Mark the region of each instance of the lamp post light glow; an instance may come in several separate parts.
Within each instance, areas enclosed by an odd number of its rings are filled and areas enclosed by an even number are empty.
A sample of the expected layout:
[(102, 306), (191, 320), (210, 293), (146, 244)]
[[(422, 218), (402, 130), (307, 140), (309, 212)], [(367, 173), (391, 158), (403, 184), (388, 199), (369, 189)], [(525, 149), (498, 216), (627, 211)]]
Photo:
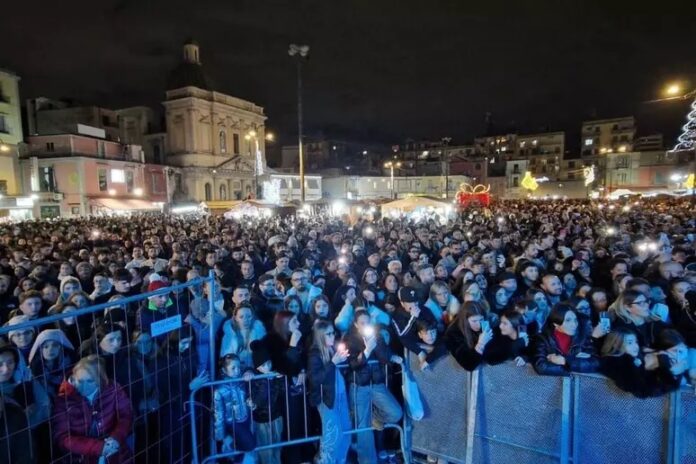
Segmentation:
[(400, 168), (401, 166), (401, 162), (395, 162), (391, 161), (384, 164), (384, 167), (390, 169), (391, 189), (391, 198), (394, 199), (394, 168)]
[(668, 96), (677, 96), (681, 94), (682, 92), (682, 88), (678, 83), (674, 83), (670, 85), (665, 89), (665, 94)]

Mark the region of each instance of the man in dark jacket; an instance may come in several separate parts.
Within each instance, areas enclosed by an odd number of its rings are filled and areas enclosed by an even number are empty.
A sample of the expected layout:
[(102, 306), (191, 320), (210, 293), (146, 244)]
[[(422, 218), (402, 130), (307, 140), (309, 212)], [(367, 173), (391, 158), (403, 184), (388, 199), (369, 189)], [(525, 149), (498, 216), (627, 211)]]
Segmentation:
[(416, 354), (420, 354), (419, 340), (416, 327), (416, 321), (422, 321), (431, 324), (437, 325), (437, 321), (428, 307), (420, 307), (416, 290), (410, 287), (402, 287), (399, 291), (399, 297), (401, 308), (396, 310), (392, 314), (392, 328), (395, 333), (405, 348)]

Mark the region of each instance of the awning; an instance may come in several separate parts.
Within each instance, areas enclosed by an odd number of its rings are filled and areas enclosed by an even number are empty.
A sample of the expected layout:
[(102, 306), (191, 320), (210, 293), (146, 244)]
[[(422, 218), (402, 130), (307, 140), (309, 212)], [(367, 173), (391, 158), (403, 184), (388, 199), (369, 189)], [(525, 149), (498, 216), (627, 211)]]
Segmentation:
[(233, 207), (237, 205), (242, 203), (242, 200), (215, 200), (213, 201), (205, 201), (200, 203), (200, 206), (213, 210), (223, 209), (228, 210)]
[(104, 198), (90, 200), (94, 206), (103, 207), (115, 211), (125, 211), (148, 210), (159, 210), (160, 207), (149, 201), (137, 199), (126, 199)]

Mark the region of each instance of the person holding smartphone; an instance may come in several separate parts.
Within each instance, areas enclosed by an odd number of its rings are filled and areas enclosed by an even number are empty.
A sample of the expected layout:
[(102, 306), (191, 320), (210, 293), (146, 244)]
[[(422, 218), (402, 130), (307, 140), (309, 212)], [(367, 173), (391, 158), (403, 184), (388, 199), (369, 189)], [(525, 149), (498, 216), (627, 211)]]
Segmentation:
[(493, 332), (490, 327), (490, 323), (485, 318), (485, 308), (481, 302), (467, 301), (447, 329), (444, 336), (445, 344), (449, 352), (464, 369), (472, 371), (484, 362), (488, 345), (493, 338)]
[(351, 441), (350, 436), (343, 433), (351, 429), (350, 412), (348, 406), (348, 397), (344, 378), (338, 367), (348, 360), (349, 352), (345, 344), (335, 342), (337, 333), (335, 328), (331, 322), (319, 319), (313, 325), (313, 342), (308, 354), (308, 368), (309, 400), (310, 404), (318, 409), (322, 423), (322, 434), (319, 451), (315, 460), (316, 464), (329, 464), (345, 462)]
[[(350, 384), (350, 401), (357, 428), (368, 428), (374, 423), (379, 430), (385, 423), (395, 423), (401, 419), (403, 412), (401, 407), (386, 385), (385, 366), (391, 362), (402, 364), (402, 358), (396, 355), (392, 355), (383, 337), (371, 322), (370, 316), (364, 308), (356, 309), (353, 323), (343, 340), (350, 354), (348, 358), (350, 369), (348, 376)], [(369, 431), (357, 434), (357, 455), (360, 464), (371, 464), (377, 462), (377, 454), (373, 432)]]

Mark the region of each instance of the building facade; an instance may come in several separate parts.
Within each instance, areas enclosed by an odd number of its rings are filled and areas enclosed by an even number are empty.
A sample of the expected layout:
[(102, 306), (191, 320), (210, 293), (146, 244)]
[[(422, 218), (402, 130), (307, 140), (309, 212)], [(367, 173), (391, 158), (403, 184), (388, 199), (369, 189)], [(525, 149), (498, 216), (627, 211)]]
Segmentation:
[(144, 155), (140, 146), (124, 144), (86, 135), (71, 134), (28, 136), (26, 153), (21, 160), (21, 172), (25, 185), (30, 186), (34, 202), (34, 217), (82, 216), (92, 214), (152, 210), (160, 209), (167, 200), (167, 182), (164, 166), (144, 164)]
[[(401, 198), (411, 195), (426, 195), (439, 198), (446, 198), (447, 192), (444, 176), (424, 176), (394, 177), (393, 191), (390, 176), (341, 176), (332, 178), (323, 178), (322, 183), (324, 197), (330, 199), (351, 199), (355, 200)], [(449, 177), (449, 198), (453, 199), (461, 184), (473, 182), (470, 177), (459, 175)]]
[(166, 164), (180, 168), (181, 174), (181, 197), (197, 201), (240, 199), (256, 196), (256, 192), (260, 190), (267, 169), (265, 153), (265, 117), (263, 108), (245, 100), (214, 91), (203, 71), (197, 43), (189, 42), (184, 45), (183, 62), (171, 73), (164, 103), (166, 124)]

